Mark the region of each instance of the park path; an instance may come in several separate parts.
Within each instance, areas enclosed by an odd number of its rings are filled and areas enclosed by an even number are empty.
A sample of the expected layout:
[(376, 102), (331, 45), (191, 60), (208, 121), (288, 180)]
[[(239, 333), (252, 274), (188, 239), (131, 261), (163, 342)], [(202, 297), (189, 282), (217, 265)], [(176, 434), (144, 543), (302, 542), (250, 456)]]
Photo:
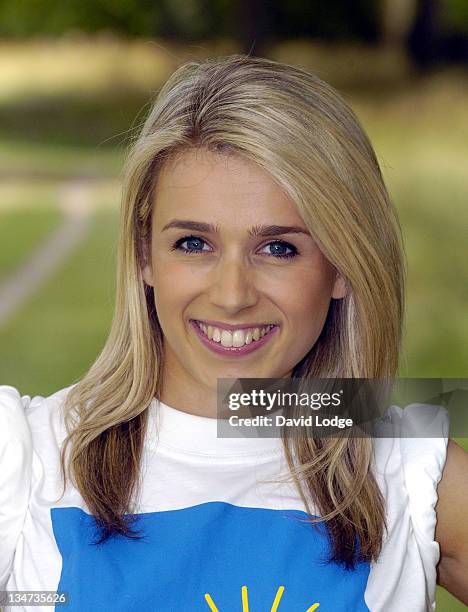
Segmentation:
[(59, 206), (63, 215), (62, 223), (37, 250), (32, 253), (30, 259), (0, 285), (0, 325), (4, 324), (28, 298), (36, 292), (61, 266), (64, 260), (81, 242), (87, 234), (91, 226), (92, 212), (94, 205), (93, 193), (94, 189), (93, 183), (85, 179), (75, 179), (65, 182), (60, 186), (59, 199)]

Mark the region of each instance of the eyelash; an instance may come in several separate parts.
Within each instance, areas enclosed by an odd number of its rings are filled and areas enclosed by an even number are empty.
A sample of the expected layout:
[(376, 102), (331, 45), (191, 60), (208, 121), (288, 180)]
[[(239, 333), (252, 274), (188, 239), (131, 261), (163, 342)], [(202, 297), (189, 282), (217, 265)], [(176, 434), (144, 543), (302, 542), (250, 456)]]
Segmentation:
[[(206, 243), (206, 241), (198, 236), (190, 235), (191, 236), (186, 236), (177, 240), (172, 247), (171, 250), (177, 250), (181, 251), (184, 255), (191, 255), (204, 252), (205, 251), (201, 251), (191, 250), (181, 246), (185, 241), (192, 239), (198, 240), (202, 242), (202, 243)], [(293, 245), (283, 240), (275, 240), (268, 243), (263, 246), (267, 246), (273, 244), (280, 244), (285, 246), (293, 252), (286, 254), (279, 254), (275, 255), (270, 253), (271, 256), (277, 259), (287, 259), (292, 258), (298, 255), (299, 253), (298, 249)]]

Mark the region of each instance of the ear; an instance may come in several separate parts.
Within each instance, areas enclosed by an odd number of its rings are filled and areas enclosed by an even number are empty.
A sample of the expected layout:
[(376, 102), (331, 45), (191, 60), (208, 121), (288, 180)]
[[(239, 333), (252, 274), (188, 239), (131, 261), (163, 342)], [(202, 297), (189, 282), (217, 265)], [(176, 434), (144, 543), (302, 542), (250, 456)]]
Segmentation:
[(344, 277), (340, 273), (336, 272), (335, 282), (334, 283), (331, 297), (335, 299), (341, 299), (345, 297), (348, 293), (348, 289), (346, 281)]
[(152, 268), (150, 264), (146, 264), (142, 269), (142, 275), (143, 279), (148, 286), (154, 286), (153, 277), (153, 273)]
[(148, 243), (143, 243), (141, 248), (143, 259), (143, 263), (141, 269), (143, 279), (146, 284), (150, 286), (154, 286), (153, 275), (153, 270), (151, 262), (151, 255)]

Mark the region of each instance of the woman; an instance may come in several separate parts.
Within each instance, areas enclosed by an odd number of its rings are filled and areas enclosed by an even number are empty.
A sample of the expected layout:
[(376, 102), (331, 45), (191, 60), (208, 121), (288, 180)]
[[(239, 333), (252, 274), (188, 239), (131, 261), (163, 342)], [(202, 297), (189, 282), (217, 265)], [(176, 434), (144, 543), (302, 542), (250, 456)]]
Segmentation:
[[(219, 378), (393, 377), (397, 369), (403, 310), (403, 264), (399, 228), (372, 147), (352, 111), (329, 85), (299, 69), (265, 60), (238, 56), (181, 66), (163, 88), (128, 158), (120, 228), (116, 312), (109, 338), (99, 358), (80, 382), (47, 398), (21, 396), (13, 387), (3, 387), (1, 396), (5, 438), (2, 446), (0, 583), (10, 591), (57, 591), (72, 610), (257, 610), (302, 611), (323, 610), (433, 610), (437, 562), (440, 582), (460, 598), (467, 592), (463, 552), (462, 490), (457, 480), (467, 458), (453, 442), (447, 446), (447, 415), (439, 409), (440, 438), (329, 438), (323, 439), (217, 438), (216, 429), (216, 385)], [(423, 405), (389, 411), (395, 429), (415, 417)]]

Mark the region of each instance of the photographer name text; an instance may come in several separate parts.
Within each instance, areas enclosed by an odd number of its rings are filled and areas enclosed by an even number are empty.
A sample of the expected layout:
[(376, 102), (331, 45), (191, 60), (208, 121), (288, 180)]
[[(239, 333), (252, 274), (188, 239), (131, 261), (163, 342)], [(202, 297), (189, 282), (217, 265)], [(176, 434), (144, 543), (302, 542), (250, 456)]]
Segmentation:
[(296, 427), (300, 426), (309, 427), (330, 427), (342, 429), (354, 426), (353, 419), (349, 418), (344, 418), (336, 416), (328, 417), (324, 417), (318, 414), (306, 416), (301, 416), (297, 418), (291, 418), (280, 415), (271, 416), (259, 415), (253, 417), (245, 418), (234, 415), (229, 418), (229, 425), (235, 427), (279, 427), (283, 426), (290, 427)]

